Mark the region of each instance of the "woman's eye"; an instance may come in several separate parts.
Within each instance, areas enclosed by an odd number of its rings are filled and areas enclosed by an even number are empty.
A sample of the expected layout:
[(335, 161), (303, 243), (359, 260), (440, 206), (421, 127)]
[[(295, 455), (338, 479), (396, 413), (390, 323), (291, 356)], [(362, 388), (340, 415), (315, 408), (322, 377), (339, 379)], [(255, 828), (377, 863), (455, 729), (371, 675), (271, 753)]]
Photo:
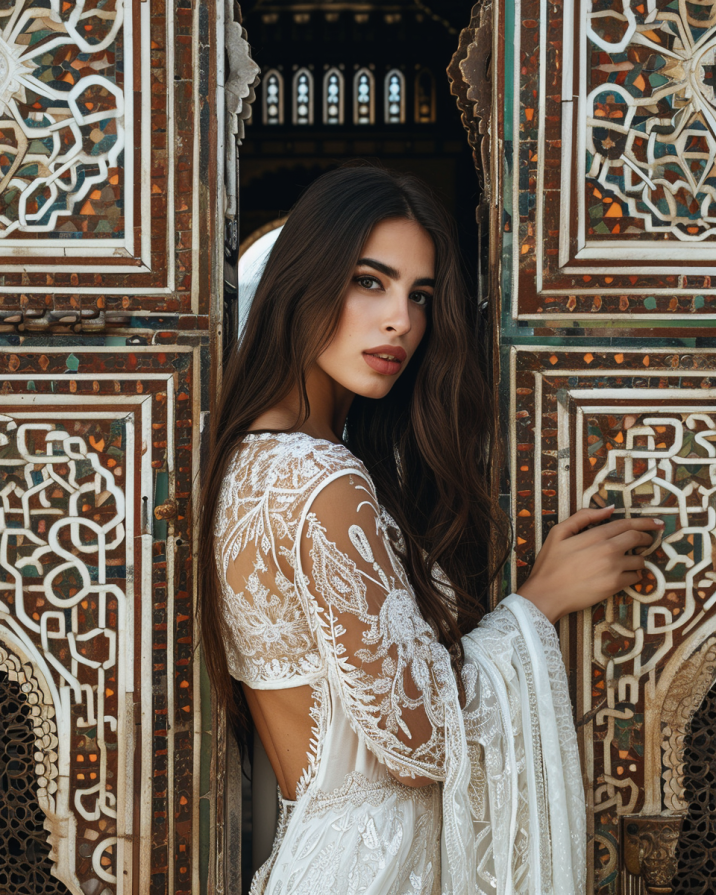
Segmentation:
[(429, 294), (421, 292), (413, 292), (410, 298), (420, 306), (424, 307), (428, 305), (431, 298)]
[(359, 276), (354, 279), (356, 283), (363, 288), (370, 289), (379, 288), (381, 284), (377, 279), (371, 276)]

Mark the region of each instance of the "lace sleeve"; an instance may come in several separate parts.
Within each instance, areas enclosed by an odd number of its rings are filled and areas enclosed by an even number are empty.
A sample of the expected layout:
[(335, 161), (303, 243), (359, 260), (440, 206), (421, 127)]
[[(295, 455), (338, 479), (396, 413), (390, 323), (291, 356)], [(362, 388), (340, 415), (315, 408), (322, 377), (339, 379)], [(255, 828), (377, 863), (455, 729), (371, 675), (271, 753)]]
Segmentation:
[(307, 508), (300, 541), (301, 582), (316, 609), (321, 642), (335, 686), (352, 727), (387, 767), (403, 776), (444, 779), (445, 747), (445, 702), (455, 685), (448, 654), (420, 613), (410, 582), (392, 546), (370, 480), (357, 471), (343, 471), (324, 484)]

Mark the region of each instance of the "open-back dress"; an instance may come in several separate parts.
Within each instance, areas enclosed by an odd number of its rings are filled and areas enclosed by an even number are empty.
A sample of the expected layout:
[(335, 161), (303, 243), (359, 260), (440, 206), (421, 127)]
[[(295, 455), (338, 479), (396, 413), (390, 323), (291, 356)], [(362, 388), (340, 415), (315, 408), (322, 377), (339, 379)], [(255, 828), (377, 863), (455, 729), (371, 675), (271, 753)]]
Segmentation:
[[(344, 446), (299, 433), (250, 433), (232, 458), (223, 485), (215, 522), (218, 565), (222, 581), (227, 653), (232, 676), (257, 690), (311, 686), (313, 735), (294, 801), (282, 800), (272, 855), (253, 877), (252, 895), (466, 895), (474, 893), (580, 895), (584, 892), (585, 808), (577, 747), (565, 672), (554, 627), (531, 602), (513, 593), (463, 638), (465, 660), (462, 675), (466, 699), (462, 708), (449, 653), (419, 611), (411, 583), (400, 560), (402, 533), (380, 504), (368, 469)], [(435, 781), (419, 787), (401, 784), (393, 774)], [(438, 569), (439, 587), (450, 606), (450, 583)]]

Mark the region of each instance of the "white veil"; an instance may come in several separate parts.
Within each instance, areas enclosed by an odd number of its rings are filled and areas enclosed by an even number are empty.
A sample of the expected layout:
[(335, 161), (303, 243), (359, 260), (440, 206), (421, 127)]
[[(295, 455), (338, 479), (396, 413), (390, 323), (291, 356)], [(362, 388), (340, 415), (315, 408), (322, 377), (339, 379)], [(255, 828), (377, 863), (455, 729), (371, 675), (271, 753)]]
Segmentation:
[(238, 263), (238, 287), (239, 341), (243, 330), (254, 295), (271, 251), (282, 229), (283, 224), (263, 235), (253, 243), (249, 247), (241, 256)]

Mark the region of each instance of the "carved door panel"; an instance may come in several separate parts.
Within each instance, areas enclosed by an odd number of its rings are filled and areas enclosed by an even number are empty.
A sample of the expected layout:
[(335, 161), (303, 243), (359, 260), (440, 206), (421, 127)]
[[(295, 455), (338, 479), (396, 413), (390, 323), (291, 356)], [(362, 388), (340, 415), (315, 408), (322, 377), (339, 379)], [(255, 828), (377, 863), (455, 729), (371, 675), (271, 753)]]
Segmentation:
[(644, 583), (560, 624), (561, 641), (571, 680), (588, 806), (588, 891), (612, 895), (646, 892), (709, 891), (709, 813), (714, 810), (711, 788), (716, 660), (716, 576), (712, 559), (716, 522), (716, 290), (711, 286), (716, 267), (716, 104), (713, 79), (716, 7), (711, 3), (580, 0), (488, 3), (476, 5), (450, 72), (467, 125), (490, 159), (481, 213), (489, 225), (489, 293), (505, 437), (510, 449), (501, 489), (516, 534), (510, 586), (519, 587), (551, 525), (582, 507), (616, 504), (615, 516), (654, 515), (666, 520), (665, 534), (648, 554)]
[[(0, 13), (0, 774), (3, 785), (0, 831), (0, 892), (88, 895), (206, 892), (213, 835), (210, 813), (211, 714), (194, 628), (196, 516), (202, 437), (220, 375), (225, 213), (224, 136), (235, 142), (244, 90), (237, 74), (227, 116), (216, 104), (217, 91), (234, 73), (224, 65), (240, 49), (241, 29), (232, 12), (198, 1), (169, 6), (157, 0), (86, 5), (82, 0), (51, 4), (17, 0)], [(228, 54), (216, 37), (226, 31), (232, 39)]]

